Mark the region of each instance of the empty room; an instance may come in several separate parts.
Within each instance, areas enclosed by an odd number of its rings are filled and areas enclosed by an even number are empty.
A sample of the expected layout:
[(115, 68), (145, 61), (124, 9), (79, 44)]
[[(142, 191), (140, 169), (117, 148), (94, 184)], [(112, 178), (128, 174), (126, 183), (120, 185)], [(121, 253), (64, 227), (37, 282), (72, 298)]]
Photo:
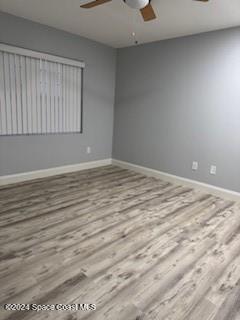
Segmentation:
[(240, 0), (0, 0), (0, 320), (240, 320)]

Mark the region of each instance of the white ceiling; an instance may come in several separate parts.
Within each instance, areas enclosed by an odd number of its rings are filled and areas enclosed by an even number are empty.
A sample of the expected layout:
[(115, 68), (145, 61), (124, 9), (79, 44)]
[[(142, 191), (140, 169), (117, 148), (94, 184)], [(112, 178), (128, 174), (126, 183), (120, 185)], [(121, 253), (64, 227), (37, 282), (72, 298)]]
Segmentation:
[(79, 4), (89, 2), (85, 0), (0, 0), (0, 10), (44, 24), (92, 39), (114, 47), (123, 47), (133, 45), (134, 41), (132, 34), (133, 30), (136, 34), (136, 37), (139, 43), (143, 43), (170, 38), (193, 34), (236, 26), (240, 26), (240, 0), (211, 0), (207, 3), (203, 3), (191, 0), (152, 0), (152, 5), (156, 12), (158, 19), (151, 22), (143, 22), (142, 18), (139, 12), (130, 8), (121, 0), (113, 0), (111, 2), (92, 9), (81, 9)]

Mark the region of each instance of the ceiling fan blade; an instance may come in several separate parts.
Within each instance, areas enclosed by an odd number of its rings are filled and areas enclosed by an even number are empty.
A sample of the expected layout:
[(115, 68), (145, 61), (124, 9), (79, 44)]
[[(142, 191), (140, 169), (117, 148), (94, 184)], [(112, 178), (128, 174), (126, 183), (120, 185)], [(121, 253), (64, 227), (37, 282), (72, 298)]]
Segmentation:
[(145, 22), (146, 21), (152, 21), (150, 20), (156, 19), (156, 15), (151, 4), (148, 4), (147, 6), (141, 9), (140, 9), (142, 16)]
[(91, 2), (90, 2), (86, 4), (79, 6), (82, 8), (88, 9), (91, 8), (95, 7), (99, 5), (101, 5), (108, 2), (113, 1), (111, 0), (96, 0)]
[(195, 0), (193, 1), (205, 2), (209, 2), (209, 0)]

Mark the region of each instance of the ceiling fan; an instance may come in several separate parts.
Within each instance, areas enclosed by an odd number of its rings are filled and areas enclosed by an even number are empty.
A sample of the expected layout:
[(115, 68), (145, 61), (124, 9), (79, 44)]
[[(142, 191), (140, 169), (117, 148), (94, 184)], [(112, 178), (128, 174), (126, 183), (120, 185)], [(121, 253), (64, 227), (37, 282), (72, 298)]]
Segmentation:
[[(141, 13), (144, 21), (150, 21), (156, 19), (156, 15), (152, 6), (151, 3), (152, 0), (123, 0), (129, 7), (140, 10)], [(89, 9), (103, 4), (109, 2), (113, 0), (96, 0), (88, 3), (84, 4), (80, 6), (82, 8)], [(207, 2), (210, 0), (195, 0), (193, 1)]]

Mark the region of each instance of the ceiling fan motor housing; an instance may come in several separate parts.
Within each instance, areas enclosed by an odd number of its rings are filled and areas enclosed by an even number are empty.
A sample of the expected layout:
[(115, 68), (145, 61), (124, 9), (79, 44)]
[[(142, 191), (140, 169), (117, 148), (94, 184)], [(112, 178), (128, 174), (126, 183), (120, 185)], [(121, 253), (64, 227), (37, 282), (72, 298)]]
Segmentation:
[(147, 6), (151, 1), (152, 0), (124, 0), (125, 3), (130, 7), (134, 9), (141, 9)]

